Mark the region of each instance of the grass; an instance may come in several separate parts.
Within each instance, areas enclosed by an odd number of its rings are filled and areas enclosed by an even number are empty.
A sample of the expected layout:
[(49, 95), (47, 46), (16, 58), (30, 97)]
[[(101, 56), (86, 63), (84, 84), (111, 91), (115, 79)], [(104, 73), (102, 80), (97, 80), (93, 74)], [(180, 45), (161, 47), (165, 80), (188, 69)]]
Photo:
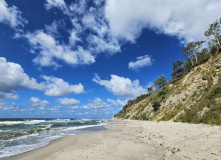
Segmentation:
[[(195, 123), (201, 123), (217, 125), (221, 125), (221, 100), (220, 102), (221, 96), (221, 83), (216, 84), (218, 85), (211, 87), (213, 88), (208, 88), (208, 91), (202, 95), (202, 97), (193, 105), (188, 109), (185, 109), (183, 114), (180, 115), (180, 116), (175, 120), (180, 122)], [(208, 108), (204, 115), (203, 116), (199, 116), (198, 112), (199, 113), (204, 107)], [(195, 98), (194, 96), (193, 99)]]
[(202, 76), (203, 81), (204, 80), (208, 80), (208, 81), (212, 79), (213, 76), (215, 76), (215, 71), (212, 67), (209, 71), (203, 73)]
[(181, 110), (183, 110), (184, 107), (183, 106), (180, 102), (177, 106), (174, 106), (176, 107), (172, 110), (166, 113), (162, 119), (160, 120), (164, 121), (168, 121), (178, 114)]
[(173, 147), (171, 150), (172, 153), (174, 154), (181, 151), (180, 148)]

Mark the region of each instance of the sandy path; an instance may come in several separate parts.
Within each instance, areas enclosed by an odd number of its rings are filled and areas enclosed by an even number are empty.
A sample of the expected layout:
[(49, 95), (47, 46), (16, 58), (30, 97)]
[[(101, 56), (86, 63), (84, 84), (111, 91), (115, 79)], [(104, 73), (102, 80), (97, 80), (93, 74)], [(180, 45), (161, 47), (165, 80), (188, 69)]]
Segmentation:
[(176, 160), (183, 159), (204, 160), (202, 159), (211, 160), (221, 160), (221, 127), (215, 126), (211, 126), (200, 124), (190, 124), (167, 122), (152, 122), (142, 121), (122, 120), (118, 120), (115, 124), (105, 126), (109, 130), (96, 133), (77, 135), (66, 137), (55, 141), (44, 147), (9, 158), (9, 160), (119, 160)]

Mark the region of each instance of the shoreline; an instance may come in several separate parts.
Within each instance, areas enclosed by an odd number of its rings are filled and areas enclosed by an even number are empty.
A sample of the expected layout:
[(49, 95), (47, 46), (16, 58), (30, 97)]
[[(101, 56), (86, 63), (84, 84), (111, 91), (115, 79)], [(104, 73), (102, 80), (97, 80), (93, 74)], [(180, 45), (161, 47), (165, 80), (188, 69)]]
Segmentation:
[(114, 119), (115, 123), (103, 126), (106, 130), (104, 131), (74, 135), (65, 137), (51, 141), (48, 145), (10, 157), (0, 158), (0, 160), (54, 160), (93, 160), (106, 159), (111, 160), (116, 159), (127, 160), (129, 159), (134, 160), (138, 159), (143, 160), (149, 159), (154, 160), (160, 160), (196, 159), (218, 160), (221, 156), (221, 126), (211, 126), (203, 124), (192, 124), (173, 122), (157, 122), (147, 121), (125, 120)]
[[(106, 126), (104, 125), (99, 125), (97, 126), (93, 126), (79, 129), (75, 129), (82, 132), (80, 133), (78, 133), (73, 135), (69, 135), (55, 139), (51, 141), (49, 141), (49, 143), (43, 146), (39, 147), (36, 148), (31, 150), (27, 151), (17, 154), (5, 157), (0, 157), (0, 160), (6, 160), (15, 159), (17, 160), (18, 157), (26, 156), (27, 153), (28, 155), (28, 151), (29, 152), (36, 152), (34, 151), (45, 147), (51, 144), (52, 143), (60, 143), (55, 141), (60, 141), (60, 139), (66, 138), (70, 136), (74, 136), (84, 134), (86, 134), (100, 132), (107, 130), (107, 129), (102, 126)], [(114, 121), (110, 121), (108, 122), (113, 122), (114, 124)], [(108, 123), (111, 124), (113, 123)], [(108, 125), (107, 123), (106, 125)], [(30, 154), (32, 153), (29, 153)]]

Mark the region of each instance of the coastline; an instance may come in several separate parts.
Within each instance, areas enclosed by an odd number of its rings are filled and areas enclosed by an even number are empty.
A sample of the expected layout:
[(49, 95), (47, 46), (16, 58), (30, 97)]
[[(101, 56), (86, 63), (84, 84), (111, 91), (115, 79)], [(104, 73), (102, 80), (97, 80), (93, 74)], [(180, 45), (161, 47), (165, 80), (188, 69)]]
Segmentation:
[[(41, 153), (42, 152), (41, 150), (43, 149), (40, 149), (48, 146), (54, 143), (60, 143), (60, 141), (64, 141), (62, 139), (73, 136), (84, 134), (94, 133), (103, 131), (108, 130), (102, 126), (104, 125), (97, 125), (99, 126), (94, 126), (78, 129), (77, 130), (81, 132), (73, 135), (66, 135), (68, 136), (58, 138), (51, 141), (47, 144), (43, 146), (39, 147), (36, 148), (28, 151), (25, 151), (25, 152), (14, 155), (13, 155), (6, 157), (0, 157), (0, 160), (5, 160), (16, 159), (14, 160), (20, 159), (20, 156), (22, 160), (24, 156), (25, 158), (27, 153), (27, 155), (29, 155), (33, 154), (33, 153), (37, 152), (38, 149)], [(49, 146), (49, 151), (51, 151), (51, 149)], [(108, 122), (112, 122), (114, 121), (110, 121)]]
[(211, 126), (203, 124), (193, 124), (169, 122), (156, 122), (146, 121), (122, 120), (114, 119), (115, 123), (103, 126), (108, 130), (103, 131), (83, 134), (79, 134), (65, 137), (52, 141), (46, 146), (39, 148), (20, 154), (6, 158), (1, 158), (0, 160), (39, 160), (37, 159), (46, 160), (93, 160), (106, 159), (111, 160), (115, 159), (128, 160), (128, 159), (135, 160), (137, 159), (142, 160), (148, 159), (155, 160), (166, 159), (164, 160), (191, 159), (208, 159), (213, 160), (221, 158), (221, 126)]

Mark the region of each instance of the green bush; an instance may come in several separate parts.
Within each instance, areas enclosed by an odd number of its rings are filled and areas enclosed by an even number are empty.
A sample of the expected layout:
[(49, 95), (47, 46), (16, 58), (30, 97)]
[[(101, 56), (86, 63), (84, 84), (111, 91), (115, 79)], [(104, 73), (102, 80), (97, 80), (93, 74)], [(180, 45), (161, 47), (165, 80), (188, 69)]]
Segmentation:
[(161, 106), (159, 101), (155, 101), (157, 102), (153, 102), (152, 108), (153, 106), (155, 113), (158, 109), (159, 111), (160, 106)]
[(219, 95), (221, 95), (221, 87), (218, 87), (214, 89), (209, 92), (208, 97), (210, 99), (211, 99), (216, 96)]
[(203, 73), (202, 78), (204, 80), (209, 80), (213, 78), (211, 77), (215, 74), (215, 70), (214, 69), (210, 69), (209, 71)]

